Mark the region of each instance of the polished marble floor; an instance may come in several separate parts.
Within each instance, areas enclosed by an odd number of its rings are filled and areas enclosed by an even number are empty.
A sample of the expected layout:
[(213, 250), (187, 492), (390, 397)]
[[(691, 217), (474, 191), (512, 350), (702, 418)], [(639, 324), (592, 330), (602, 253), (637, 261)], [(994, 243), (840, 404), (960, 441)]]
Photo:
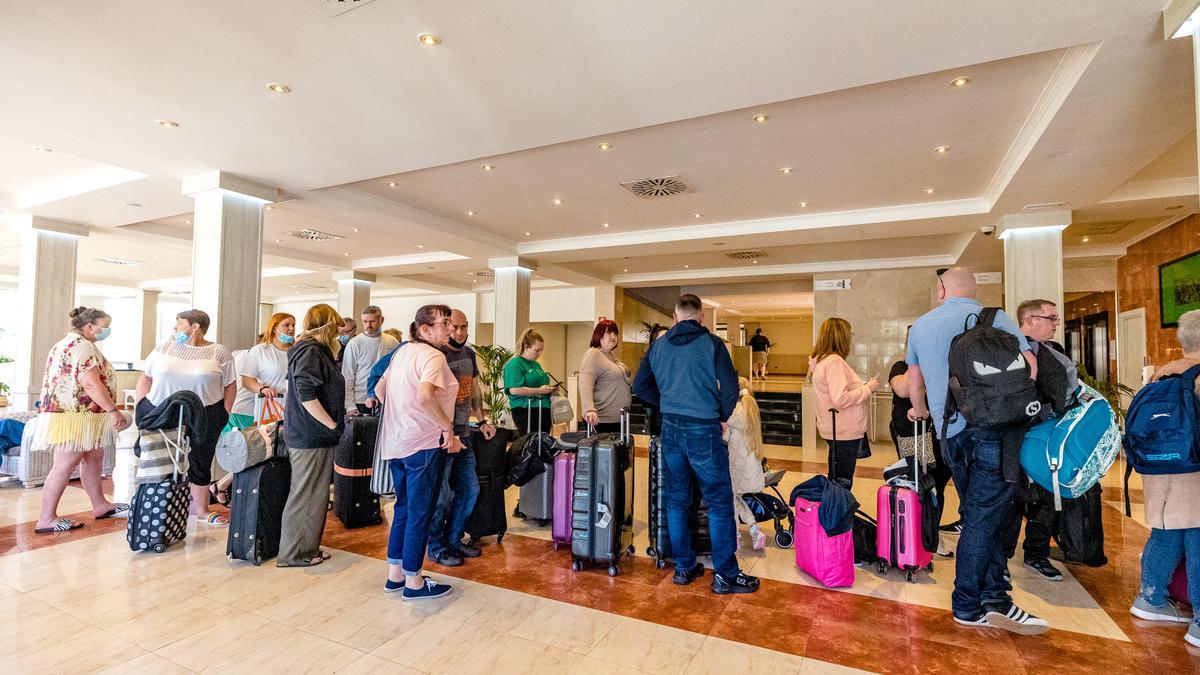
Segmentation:
[[(7, 629), (0, 644), (0, 672), (104, 671), (139, 672), (788, 672), (1086, 672), (1200, 672), (1200, 652), (1184, 645), (1182, 627), (1144, 622), (1127, 614), (1138, 580), (1138, 556), (1147, 533), (1135, 502), (1135, 518), (1125, 518), (1117, 507), (1122, 498), (1119, 465), (1105, 481), (1106, 568), (1067, 567), (1064, 582), (1046, 582), (1014, 564), (1015, 599), (1022, 607), (1048, 619), (1055, 630), (1036, 638), (954, 625), (948, 611), (954, 560), (935, 559), (935, 571), (908, 585), (901, 576), (860, 569), (853, 589), (826, 590), (796, 568), (791, 550), (741, 551), (742, 567), (763, 579), (763, 589), (751, 596), (717, 597), (702, 584), (679, 588), (645, 556), (645, 457), (637, 460), (636, 555), (615, 579), (598, 570), (571, 573), (569, 553), (551, 550), (549, 528), (511, 518), (502, 544), (487, 539), (483, 557), (456, 569), (430, 565), (428, 572), (456, 586), (450, 597), (415, 607), (384, 593), (386, 527), (346, 530), (331, 517), (324, 541), (334, 558), (313, 569), (286, 569), (226, 561), (224, 531), (191, 524), (187, 540), (161, 555), (129, 553), (121, 521), (91, 521), (82, 489), (68, 488), (60, 513), (74, 514), (88, 526), (64, 535), (33, 535), (40, 490), (0, 488), (0, 605)], [(775, 467), (788, 469), (782, 491), (824, 467), (824, 451), (773, 446), (768, 450)], [(874, 513), (874, 493), (894, 453), (889, 446), (875, 446), (875, 456), (859, 464), (854, 491), (867, 513)]]

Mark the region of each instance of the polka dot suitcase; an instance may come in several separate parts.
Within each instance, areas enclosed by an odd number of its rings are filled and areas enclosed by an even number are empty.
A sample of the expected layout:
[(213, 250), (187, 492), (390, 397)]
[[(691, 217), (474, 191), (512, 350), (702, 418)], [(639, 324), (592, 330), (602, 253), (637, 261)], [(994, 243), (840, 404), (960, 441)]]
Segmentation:
[(161, 554), (171, 543), (185, 539), (190, 496), (185, 466), (189, 445), (183, 422), (183, 412), (181, 407), (179, 424), (175, 432), (175, 441), (171, 442), (164, 431), (163, 436), (167, 441), (168, 453), (172, 462), (172, 474), (160, 481), (140, 484), (131, 503), (127, 526), (127, 541), (132, 551), (153, 551)]

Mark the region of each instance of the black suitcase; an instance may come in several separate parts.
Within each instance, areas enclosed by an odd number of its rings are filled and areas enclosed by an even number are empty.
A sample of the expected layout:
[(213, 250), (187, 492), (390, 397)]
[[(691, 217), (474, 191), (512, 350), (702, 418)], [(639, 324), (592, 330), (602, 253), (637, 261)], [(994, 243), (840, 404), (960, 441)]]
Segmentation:
[(575, 477), (572, 501), (572, 571), (579, 571), (587, 564), (607, 565), (610, 577), (620, 573), (618, 562), (622, 555), (633, 555), (633, 456), (632, 437), (628, 434), (629, 414), (626, 408), (622, 413), (622, 431), (617, 434), (600, 434), (580, 441), (576, 449)]
[(472, 430), (473, 446), (476, 457), (476, 471), (479, 482), (479, 494), (473, 510), (464, 525), (471, 545), (477, 545), (480, 539), (486, 536), (497, 535), (497, 544), (502, 541), (507, 528), (507, 516), (505, 500), (505, 491), (507, 484), (507, 462), (506, 451), (511, 435), (508, 429), (497, 429), (497, 435), (490, 440), (485, 440), (479, 430)]
[(273, 458), (247, 468), (234, 475), (231, 491), (230, 521), (227, 542), (227, 555), (229, 560), (245, 560), (257, 565), (277, 555), (280, 543), (282, 517), (290, 489), (291, 473), (290, 461), (286, 458)]
[[(650, 545), (647, 549), (647, 554), (655, 558), (656, 566), (660, 569), (667, 567), (667, 562), (672, 556), (668, 524), (666, 485), (666, 464), (661, 448), (661, 440), (657, 436), (650, 439), (649, 450), (648, 533)], [(689, 515), (689, 524), (692, 534), (692, 548), (695, 555), (711, 555), (712, 547), (708, 524), (708, 510), (700, 491), (697, 480), (693, 479), (692, 495), (693, 501)]]
[(374, 461), (374, 455), (379, 419), (372, 416), (347, 416), (344, 432), (334, 452), (334, 514), (348, 529), (383, 524), (379, 495), (371, 491), (371, 483)]

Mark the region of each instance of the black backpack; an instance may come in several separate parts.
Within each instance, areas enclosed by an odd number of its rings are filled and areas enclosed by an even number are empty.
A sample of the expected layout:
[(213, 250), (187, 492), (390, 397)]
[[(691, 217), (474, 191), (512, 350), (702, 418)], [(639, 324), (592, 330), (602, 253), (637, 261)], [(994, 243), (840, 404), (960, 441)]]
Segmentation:
[[(1037, 416), (1042, 407), (1034, 380), (1030, 379), (1030, 368), (1020, 349), (1020, 342), (1016, 336), (993, 326), (999, 308), (990, 307), (968, 317), (964, 323), (964, 331), (953, 339), (948, 355), (949, 374), (947, 399), (943, 422), (943, 437), (953, 414), (961, 414), (969, 425), (981, 427), (999, 427), (1028, 422)], [(978, 318), (974, 326), (967, 327), (972, 317)]]

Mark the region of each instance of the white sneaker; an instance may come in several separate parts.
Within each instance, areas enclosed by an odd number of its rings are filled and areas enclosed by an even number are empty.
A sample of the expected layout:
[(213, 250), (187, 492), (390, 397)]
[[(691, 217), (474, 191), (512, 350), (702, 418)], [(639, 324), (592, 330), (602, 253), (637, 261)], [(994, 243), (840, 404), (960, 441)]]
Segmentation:
[(986, 623), (991, 626), (1004, 629), (1022, 635), (1038, 635), (1047, 632), (1050, 628), (1049, 624), (1044, 620), (1026, 612), (1013, 604), (1006, 613), (990, 611), (985, 614)]
[(1132, 615), (1147, 621), (1161, 621), (1179, 623), (1190, 623), (1192, 619), (1191, 613), (1185, 615), (1170, 599), (1165, 605), (1158, 607), (1151, 605), (1144, 597), (1139, 595), (1129, 610)]
[(751, 529), (751, 545), (753, 550), (760, 551), (765, 549), (766, 545), (766, 535), (758, 528), (756, 527)]

